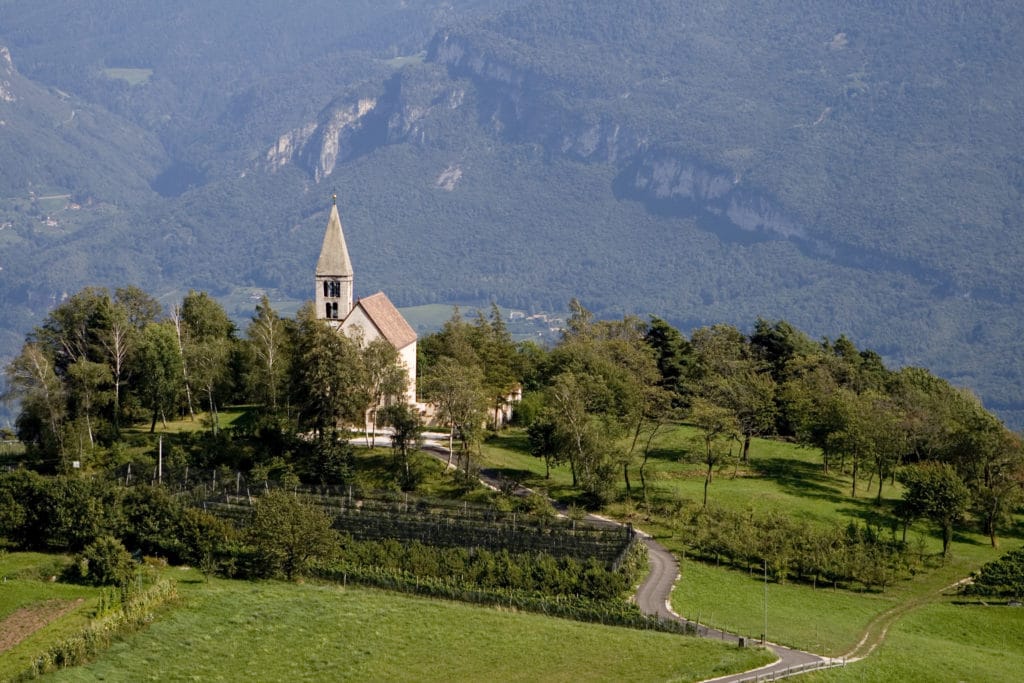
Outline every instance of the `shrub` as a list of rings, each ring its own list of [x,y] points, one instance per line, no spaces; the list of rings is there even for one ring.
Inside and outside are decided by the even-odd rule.
[[[85,547],[76,558],[74,563],[69,569],[73,579],[93,585],[126,585],[135,575],[136,564],[119,539],[109,536],[101,536]]]

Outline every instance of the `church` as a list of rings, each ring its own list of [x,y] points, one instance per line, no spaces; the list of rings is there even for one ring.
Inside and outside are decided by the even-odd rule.
[[[383,338],[396,349],[409,376],[404,398],[409,405],[417,405],[416,384],[417,334],[382,291],[353,301],[354,273],[348,251],[337,206],[336,194],[333,198],[329,217],[315,274],[315,309],[318,316],[349,337],[358,336],[364,344]]]

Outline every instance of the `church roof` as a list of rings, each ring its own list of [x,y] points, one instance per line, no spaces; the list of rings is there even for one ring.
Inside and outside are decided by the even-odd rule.
[[[379,292],[370,296],[359,299],[355,306],[362,308],[368,318],[377,328],[383,337],[397,349],[401,349],[416,341],[417,334],[383,292]]]
[[[316,269],[316,277],[331,276],[353,276],[353,271],[346,244],[336,203],[332,203],[329,219]]]

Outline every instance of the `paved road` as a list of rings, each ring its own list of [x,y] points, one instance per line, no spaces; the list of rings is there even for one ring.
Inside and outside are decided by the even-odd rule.
[[[692,622],[672,611],[669,601],[673,587],[680,576],[679,565],[672,553],[648,535],[639,532],[648,551],[649,573],[637,590],[635,601],[643,613],[692,625],[700,637],[738,643],[739,636]],[[778,659],[775,663],[753,670],[714,679],[715,683],[737,683],[745,681],[772,681],[812,670],[844,665],[845,661],[789,648],[768,642],[767,647],[775,653]],[[447,448],[428,436],[424,449],[446,462],[449,454]],[[496,489],[502,484],[495,473],[484,470],[480,472],[480,480],[486,485]],[[619,522],[594,515],[588,515],[586,521],[592,524],[622,526]],[[520,486],[515,490],[515,495],[528,495],[532,491]],[[567,511],[553,501],[557,509],[563,514]]]
[[[650,537],[644,534],[643,541],[648,550],[650,572],[638,589],[635,599],[642,612],[690,624],[700,637],[738,643],[740,638],[736,635],[700,625],[676,614],[670,607],[669,600],[672,589],[679,576],[679,566],[674,556],[665,548]],[[729,682],[767,680],[775,680],[807,671],[830,666],[842,665],[842,661],[770,643],[766,645],[780,658],[775,663],[755,670],[713,679],[717,682]]]

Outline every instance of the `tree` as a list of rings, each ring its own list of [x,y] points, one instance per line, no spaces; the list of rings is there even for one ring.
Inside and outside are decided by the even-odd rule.
[[[731,442],[739,432],[739,425],[731,410],[713,404],[702,398],[693,399],[688,420],[700,431],[696,441],[700,444],[699,452],[701,461],[706,465],[704,488],[703,506],[707,508],[707,495],[715,467],[719,466],[734,458]]]
[[[997,531],[999,527],[1012,521],[1012,514],[1024,497],[1024,446],[1019,435],[1011,433],[999,420],[977,405],[972,412],[964,428],[956,433],[956,441],[954,465],[971,491],[973,512],[981,522],[984,533],[989,536],[992,547],[998,546]]]
[[[545,459],[545,479],[550,479],[550,470],[552,466],[561,462],[567,449],[557,441],[559,435],[557,427],[553,419],[546,411],[542,411],[540,416],[529,425],[527,432],[531,455]]]
[[[1017,599],[1024,597],[1024,547],[1009,552],[997,560],[987,563],[974,575],[974,579],[966,588],[966,592],[972,595],[1005,597]]]
[[[926,462],[904,468],[897,477],[906,489],[903,496],[904,509],[908,517],[926,517],[938,526],[942,532],[943,556],[947,555],[955,525],[962,520],[970,502],[970,491],[951,465],[946,463]]]
[[[149,323],[158,321],[162,308],[157,300],[137,286],[132,285],[115,290],[114,300],[118,307],[122,309],[130,326],[139,331]]]
[[[87,287],[73,295],[50,312],[42,326],[36,329],[31,337],[47,350],[59,375],[63,375],[69,365],[80,359],[99,360],[101,355],[99,336],[108,326],[110,307],[110,298],[107,289],[95,287]]]
[[[483,423],[488,397],[483,386],[483,375],[478,366],[472,365],[467,366],[450,357],[445,356],[441,358],[424,371],[422,385],[425,398],[436,406],[438,419],[449,427],[449,438],[448,445],[450,466],[456,432],[464,433],[473,424]]]
[[[357,392],[365,398],[367,403],[364,407],[364,423],[371,447],[375,446],[375,435],[378,409],[383,406],[387,406],[404,395],[408,379],[408,372],[400,361],[398,352],[386,339],[376,339],[361,347],[361,358],[364,371],[359,375],[362,385]]]
[[[863,397],[869,412],[866,427],[870,441],[870,457],[874,465],[874,472],[879,478],[876,504],[880,505],[882,500],[883,483],[901,463],[907,448],[908,440],[905,418],[898,404],[891,398],[872,389]]]
[[[19,355],[6,367],[7,390],[3,396],[4,400],[20,400],[21,411],[17,419],[18,435],[20,440],[28,444],[34,444],[44,455],[55,456],[63,455],[63,426],[66,413],[66,400],[65,389],[57,375],[53,361],[40,344],[27,341]]]
[[[216,404],[214,400],[214,388],[225,383],[229,375],[227,362],[230,342],[234,340],[234,326],[221,305],[206,293],[190,290],[179,307],[172,308],[172,315],[182,360],[182,374],[189,415],[194,417],[193,386],[206,393],[213,419],[213,427],[216,432]]]
[[[111,536],[100,536],[81,551],[73,565],[77,579],[89,584],[99,586],[113,585],[122,586],[130,582],[136,571],[136,564],[120,540]]]
[[[297,326],[294,345],[296,352],[293,367],[295,378],[292,383],[299,409],[299,426],[311,428],[319,439],[335,439],[339,424],[343,421],[353,422],[362,417],[361,412],[368,403],[366,396],[359,390],[366,385],[360,376],[364,371],[360,350],[356,342],[315,317],[311,304],[302,306],[297,316]]]
[[[742,436],[741,462],[748,462],[750,444],[753,437],[767,434],[773,430],[777,413],[777,408],[775,400],[777,388],[776,382],[769,373],[756,371],[752,362],[744,362],[744,367],[721,379],[711,392],[722,405],[732,410],[739,426],[739,432]]]
[[[694,362],[692,346],[679,331],[660,318],[652,316],[649,326],[644,338],[646,342],[654,351],[660,377],[659,386],[672,394],[674,403],[678,407],[686,406],[692,390],[689,384]]]
[[[100,342],[104,350],[113,385],[113,421],[115,432],[119,431],[121,407],[121,389],[126,377],[132,345],[139,329],[134,327],[130,321],[129,313],[123,305],[115,304],[111,311],[110,324],[108,328],[100,337]]]
[[[155,432],[156,422],[174,409],[177,404],[180,390],[183,384],[183,364],[174,327],[166,323],[150,323],[143,329],[133,355],[132,365],[138,391],[143,405],[150,410],[152,416],[150,432]]]
[[[552,442],[560,449],[559,458],[564,457],[570,464],[573,486],[579,486],[596,493],[606,490],[610,486],[608,467],[601,449],[601,428],[593,406],[601,402],[599,397],[606,389],[597,377],[590,375],[581,375],[565,372],[553,379],[546,392],[546,403],[550,409],[548,414],[555,426],[556,434]]]
[[[185,348],[184,364],[190,368],[190,378],[194,387],[205,394],[208,409],[210,413],[210,424],[214,434],[218,433],[219,419],[217,407],[219,394],[226,390],[230,380],[230,370],[229,363],[231,350],[230,341],[225,338],[210,337],[191,341]]]
[[[782,320],[772,323],[760,318],[755,323],[754,330],[750,337],[750,343],[755,356],[762,362],[767,363],[773,377],[779,385],[789,380],[790,362],[799,357],[815,353],[820,347],[802,332],[793,327],[790,323]]]
[[[491,399],[491,407],[493,411],[492,425],[496,431],[503,425],[502,410],[506,404],[507,397],[517,383],[517,378],[515,373],[516,349],[497,305],[492,303],[489,319],[485,318],[481,312],[478,316],[476,327],[476,349],[483,371],[483,387]]]
[[[104,401],[109,401],[109,395],[103,388],[112,382],[111,370],[107,365],[90,361],[84,358],[76,361],[68,367],[68,376],[70,380],[71,396],[77,407],[77,412],[85,418],[90,446],[94,445],[93,420],[97,410]]]
[[[284,394],[283,387],[288,375],[290,359],[288,337],[284,323],[271,306],[267,297],[264,294],[256,308],[256,312],[247,330],[247,335],[257,361],[252,369],[251,382],[257,397],[271,412],[277,412],[279,397]]]
[[[417,483],[415,474],[412,469],[411,457],[422,447],[422,435],[423,427],[421,419],[415,409],[404,403],[396,403],[385,407],[382,416],[384,420],[392,429],[392,448],[397,457],[401,469],[400,484],[403,490],[413,490]],[[469,469],[467,458],[467,474]]]
[[[335,557],[339,551],[341,541],[338,533],[331,528],[331,520],[323,510],[306,503],[293,494],[282,491],[270,491],[256,501],[251,522],[247,531],[249,540],[257,554],[262,571],[268,575],[281,575],[290,580],[305,573],[315,561],[326,561]]]

